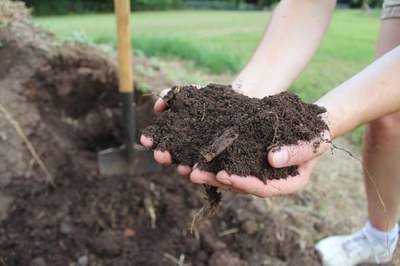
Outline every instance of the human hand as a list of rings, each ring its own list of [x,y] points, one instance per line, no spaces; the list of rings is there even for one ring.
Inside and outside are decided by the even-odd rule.
[[[273,180],[269,180],[265,183],[255,176],[246,176],[230,175],[225,171],[221,171],[216,174],[204,172],[196,169],[190,175],[191,181],[195,183],[204,183],[213,186],[219,187],[223,189],[231,189],[246,194],[250,194],[264,198],[268,197],[298,193],[303,189],[307,182],[311,173],[321,154],[331,147],[330,135],[327,130],[320,139],[318,138],[310,142],[301,142],[297,145],[283,146],[271,150],[268,155],[268,161],[274,168],[279,168],[297,165],[297,170],[299,174],[296,176],[289,176],[285,179]]]
[[[206,176],[212,176],[213,174],[209,172],[206,172],[198,170],[196,165],[194,166],[182,165],[178,165],[177,170],[179,174],[185,176],[189,176],[195,180],[199,177]],[[168,166],[172,164],[172,159],[171,155],[168,151],[154,150],[154,159],[159,163],[163,165]],[[160,98],[156,102],[153,109],[157,112],[164,112],[169,108],[167,103],[164,98],[171,89],[164,89],[160,94]],[[150,136],[142,135],[140,140],[143,145],[149,149],[153,148],[154,141]],[[219,183],[214,180],[213,184],[218,187],[225,188],[224,184]],[[197,85],[191,85],[198,89],[202,86]],[[238,91],[238,88],[234,88],[234,90]],[[241,93],[245,93],[242,90]]]
[[[154,159],[159,163],[165,166],[170,166],[172,163],[172,158],[169,152],[165,151],[155,150],[154,153]],[[161,90],[160,97],[156,102],[154,106],[154,110],[159,113],[163,112],[168,109],[168,107],[167,103],[163,100],[164,96],[168,93],[170,89],[166,89],[162,91]],[[178,165],[177,170],[180,175],[186,176],[190,176],[190,175],[192,171],[192,166],[182,165]],[[141,140],[142,145],[150,149],[153,147],[153,140],[150,136],[141,135],[140,142]],[[194,87],[198,88],[202,87],[198,85],[193,85]]]
[[[298,166],[298,174],[294,177],[289,176],[285,179],[277,180],[269,180],[265,183],[258,178],[253,176],[243,177],[236,175],[230,175],[225,171],[221,171],[217,173],[204,172],[196,167],[181,165],[177,167],[178,173],[185,176],[190,176],[191,181],[195,183],[201,183],[224,189],[233,189],[242,193],[251,194],[261,197],[268,197],[277,195],[290,194],[298,192],[303,189],[309,177],[311,172],[317,161],[320,154],[330,147],[330,136],[328,130],[324,136],[313,141],[300,143],[296,146],[285,146],[274,149],[270,151],[268,158],[270,165],[277,168],[286,167],[294,165]],[[156,150],[153,155],[158,163],[165,165],[172,165],[172,160],[169,152]],[[154,109],[158,112],[164,111],[169,108],[166,103],[161,98],[155,104]],[[150,137],[142,136],[141,141],[143,145],[149,148],[153,147],[153,141]],[[162,95],[166,95],[167,91],[163,91]]]

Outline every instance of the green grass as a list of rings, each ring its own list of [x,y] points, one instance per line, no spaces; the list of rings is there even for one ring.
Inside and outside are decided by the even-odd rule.
[[[161,56],[167,58],[177,57],[193,61],[196,65],[214,73],[231,72],[238,72],[252,52],[260,37],[271,13],[262,12],[202,11],[175,11],[171,12],[144,12],[132,14],[132,35],[134,49],[141,50],[146,56]],[[115,17],[111,14],[101,15],[78,15],[58,17],[39,17],[34,20],[45,26],[62,38],[70,38],[78,32],[82,32],[95,42],[108,42],[115,45],[116,40],[115,31]]]
[[[132,18],[132,30],[133,48],[136,53],[164,58],[178,58],[190,61],[196,66],[213,73],[221,73],[225,72],[236,73],[243,67],[258,44],[271,13],[262,11],[247,12],[229,11],[171,11],[169,12],[149,12],[133,13]],[[307,101],[314,101],[333,88],[362,69],[372,61],[379,27],[379,11],[374,15],[366,15],[358,10],[340,10],[335,12],[332,23],[320,48],[312,61],[296,82],[292,85],[292,90]],[[113,14],[102,14],[100,15],[79,15],[55,17],[43,17],[35,18],[36,22],[43,25],[58,35],[62,39],[76,39],[101,43],[110,43],[115,46],[115,20]],[[359,129],[355,135],[361,135]],[[358,142],[360,137],[353,137]]]
[[[133,13],[132,18],[132,33],[134,50],[149,56],[168,58],[176,57],[191,61],[197,66],[214,73],[230,72],[235,73],[239,71],[247,61],[256,47],[271,14],[269,12],[205,11],[173,11],[169,12],[149,12]],[[360,70],[372,60],[379,24],[379,15],[367,16],[356,10],[341,10],[335,12],[332,24],[318,52],[309,66],[293,86],[293,90],[306,100],[313,101],[329,90]],[[81,39],[86,39],[99,43],[107,42],[115,45],[115,20],[113,14],[102,14],[100,15],[78,15],[55,17],[43,17],[35,18],[36,22],[45,26],[63,39],[73,39],[77,36]]]

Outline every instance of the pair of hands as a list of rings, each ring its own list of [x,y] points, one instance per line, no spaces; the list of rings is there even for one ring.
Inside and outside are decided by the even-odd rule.
[[[253,176],[244,177],[236,175],[230,175],[224,170],[217,173],[217,174],[200,170],[196,166],[178,165],[177,170],[180,175],[190,177],[191,181],[195,183],[205,184],[227,190],[234,190],[240,193],[253,195],[264,198],[280,195],[292,194],[300,192],[305,186],[314,167],[322,153],[331,147],[330,141],[322,141],[318,138],[319,145],[314,145],[314,141],[308,142],[302,142],[295,146],[283,146],[271,150],[265,159],[269,161],[270,165],[276,168],[289,167],[287,166],[297,165],[299,174],[295,177],[289,176],[285,179],[273,180],[268,180],[266,184],[258,178]],[[171,154],[167,151],[154,150],[154,157],[157,162],[163,165],[168,166],[172,164]],[[162,112],[168,109],[167,105],[162,99],[158,99],[154,106],[155,112]],[[149,149],[153,147],[153,142],[152,138],[142,135],[140,140],[143,145]],[[330,136],[329,132],[325,132],[322,138],[326,140],[330,140]],[[165,95],[168,90],[164,90],[160,95]]]

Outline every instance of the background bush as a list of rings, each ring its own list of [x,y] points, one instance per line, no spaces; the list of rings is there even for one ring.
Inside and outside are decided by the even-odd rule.
[[[207,1],[199,0],[131,0],[132,10],[167,10],[189,8],[223,9],[257,9],[270,8],[280,0],[205,0]],[[113,0],[29,0],[23,0],[29,8],[33,8],[33,15],[60,15],[71,14],[94,13],[108,13],[113,12]],[[338,5],[346,7],[358,8],[362,7],[364,2],[373,8],[382,6],[383,0],[338,0]]]
[[[33,15],[59,15],[83,13],[98,13],[113,12],[113,0],[56,0],[58,1],[50,0],[24,0],[24,1],[28,7],[33,8]],[[131,0],[131,5],[133,10],[162,10],[179,9],[183,8],[183,0]]]

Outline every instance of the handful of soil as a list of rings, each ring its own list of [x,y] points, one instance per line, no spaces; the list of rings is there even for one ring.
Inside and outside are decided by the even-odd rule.
[[[297,95],[285,92],[261,99],[248,97],[236,92],[229,86],[211,84],[203,88],[197,89],[193,86],[173,87],[164,98],[170,108],[156,119],[152,125],[145,128],[143,134],[153,138],[154,142],[153,149],[170,152],[172,159],[174,163],[192,166],[197,162],[199,169],[216,173],[221,170],[225,170],[230,174],[236,174],[242,176],[256,176],[265,182],[269,179],[277,179],[298,175],[296,166],[276,169],[271,166],[267,159],[269,151],[282,145],[296,144],[300,141],[308,141],[322,136],[322,133],[329,128],[319,115],[326,112],[325,108],[312,104],[304,103]]]

